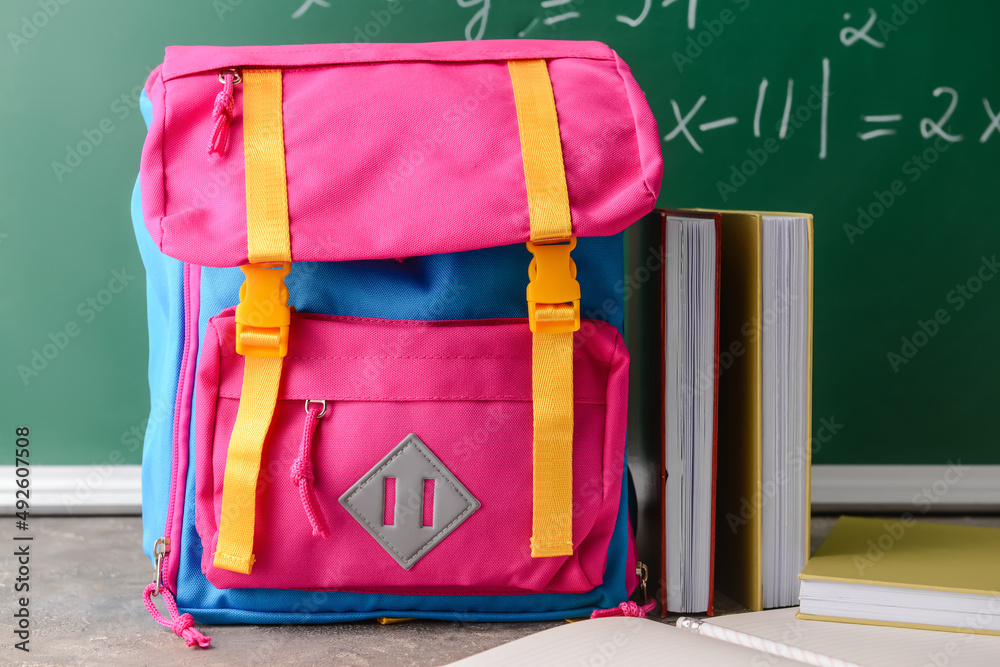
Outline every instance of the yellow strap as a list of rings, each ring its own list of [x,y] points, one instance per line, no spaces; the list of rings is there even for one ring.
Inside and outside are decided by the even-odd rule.
[[[531,557],[568,556],[572,551],[573,350],[573,332],[542,333],[543,323],[558,324],[573,323],[577,315],[572,304],[535,304],[532,347],[533,453],[533,499]],[[529,210],[531,242],[536,243],[567,240],[573,235],[557,115],[546,60],[521,60],[508,62],[517,112]]]
[[[532,387],[534,439],[533,444],[533,502],[531,552],[532,557],[566,556],[572,554],[573,547],[572,540],[572,460],[574,423],[573,404],[573,333],[535,333],[532,337]],[[541,321],[573,321],[575,309],[568,305],[540,306],[536,311],[536,318]]]
[[[566,239],[573,234],[558,121],[546,60],[514,60],[508,62],[517,112],[528,201],[532,243]]]
[[[243,107],[248,253],[249,263],[291,261],[283,129],[282,98],[282,70],[246,70],[242,73],[243,83]]]
[[[242,391],[237,415],[226,458],[219,535],[214,561],[215,567],[250,575],[254,560],[253,552],[255,518],[256,489],[265,437],[268,431],[276,402],[283,358],[246,356]]]
[[[283,362],[281,353],[270,351],[277,356],[261,356],[260,347],[277,347],[281,344],[280,326],[272,330],[248,330],[240,333],[242,349],[257,350],[245,355],[244,372],[240,402],[227,453],[218,540],[213,563],[215,567],[249,575],[253,566],[256,490],[265,439],[274,413]],[[291,261],[282,117],[282,76],[280,70],[247,70],[242,73],[247,215],[248,258],[251,263]]]

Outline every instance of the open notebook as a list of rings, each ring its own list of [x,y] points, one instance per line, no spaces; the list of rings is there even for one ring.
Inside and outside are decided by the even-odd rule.
[[[509,667],[514,666],[579,667],[592,665],[634,667],[645,665],[661,665],[726,667],[730,666],[749,667],[755,665],[782,667],[801,667],[801,663],[769,655],[676,628],[672,625],[646,619],[615,617],[588,620],[562,625],[518,640],[451,664],[464,667]]]
[[[526,637],[453,664],[471,667],[522,665],[570,666],[593,665],[632,667],[639,665],[772,666],[802,666],[803,662],[768,654],[645,619],[623,618],[605,618],[567,624]],[[710,619],[709,623],[796,648],[869,667],[978,667],[1000,663],[1000,637],[948,633],[902,628],[850,625],[798,619],[795,609],[779,609],[762,612],[723,616]]]

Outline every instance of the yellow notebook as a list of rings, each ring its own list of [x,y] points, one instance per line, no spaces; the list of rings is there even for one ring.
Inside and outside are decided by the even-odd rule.
[[[828,538],[802,571],[800,618],[985,634],[1000,634],[1000,529],[922,522],[912,519],[888,519],[841,517]]]

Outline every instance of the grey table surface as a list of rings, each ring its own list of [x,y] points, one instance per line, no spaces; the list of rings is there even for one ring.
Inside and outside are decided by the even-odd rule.
[[[152,567],[140,548],[141,520],[137,517],[32,518],[30,614],[31,618],[30,654],[14,649],[13,616],[17,596],[14,590],[17,566],[14,551],[15,520],[11,517],[0,517],[0,534],[4,555],[0,562],[1,665],[443,665],[558,624],[562,621],[519,623],[471,623],[420,621],[383,625],[373,622],[301,626],[198,626],[213,639],[211,650],[188,649],[183,640],[154,622],[144,609],[141,592],[151,578]],[[834,518],[813,518],[813,544],[815,549],[832,527]],[[959,518],[951,520],[998,526],[997,518]]]

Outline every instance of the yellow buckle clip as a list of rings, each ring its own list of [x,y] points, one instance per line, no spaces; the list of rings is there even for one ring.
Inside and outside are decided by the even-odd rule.
[[[288,304],[288,291],[283,279],[290,273],[290,262],[266,262],[240,266],[246,278],[240,289],[240,302],[236,309],[236,351],[240,355],[262,357],[284,357],[287,353],[288,330],[292,309]]]
[[[528,303],[529,325],[532,332],[541,333],[558,333],[573,332],[580,329],[580,285],[576,279],[577,267],[570,254],[577,244],[575,236],[561,242],[546,244],[527,243],[527,248],[534,256],[529,266],[529,282],[526,293]],[[573,317],[537,319],[536,315],[539,307],[552,306],[561,304],[570,305],[573,310]]]

